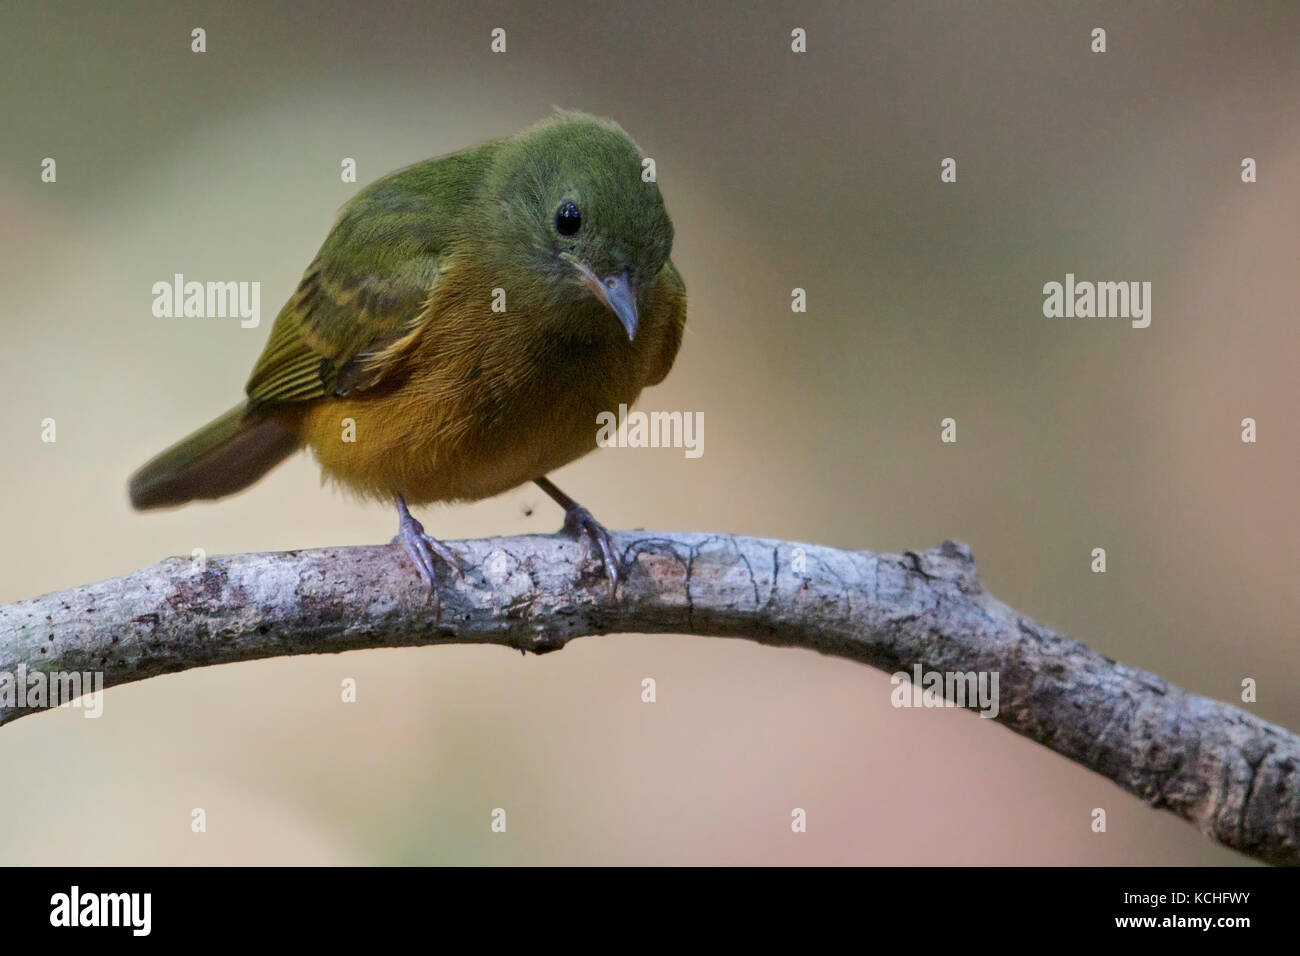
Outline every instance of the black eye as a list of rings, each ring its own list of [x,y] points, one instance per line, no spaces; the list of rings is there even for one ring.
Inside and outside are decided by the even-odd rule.
[[[579,231],[581,224],[581,214],[577,205],[572,201],[565,201],[557,211],[555,221],[557,231],[564,236],[573,236]]]

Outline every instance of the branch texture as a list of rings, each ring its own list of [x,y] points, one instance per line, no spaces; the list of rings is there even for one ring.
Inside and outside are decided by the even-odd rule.
[[[588,547],[561,536],[526,536],[448,542],[467,562],[465,576],[440,578],[441,608],[437,616],[399,545],[229,556],[198,562],[176,558],[122,577],[0,607],[0,673],[103,671],[105,687],[201,666],[286,655],[450,643],[496,644],[538,653],[558,650],[575,637],[620,632],[688,634],[746,638],[768,645],[806,648],[894,672],[981,672],[998,674],[998,722],[1111,780],[1150,805],[1177,813],[1223,844],[1270,863],[1300,865],[1300,737],[1233,707],[1181,690],[1152,674],[1124,666],[1016,612],[982,590],[968,547],[951,541],[920,553],[882,554],[720,534],[623,532],[611,535],[624,565],[624,581],[613,599]],[[0,724],[32,711],[0,706]]]

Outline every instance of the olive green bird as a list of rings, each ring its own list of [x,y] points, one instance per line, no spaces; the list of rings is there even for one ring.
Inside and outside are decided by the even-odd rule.
[[[400,540],[436,599],[435,556],[461,572],[458,556],[423,530],[407,505],[482,499],[533,480],[565,510],[565,531],[590,537],[600,551],[611,588],[617,588],[620,567],[606,530],[545,475],[596,448],[597,413],[616,410],[667,376],[680,345],[686,313],[685,285],[669,258],[674,232],[656,182],[643,181],[643,153],[618,125],[586,114],[563,112],[519,134],[405,168],[372,183],[347,204],[291,298],[279,313],[246,387],[247,400],[147,463],[129,481],[133,507],[151,510],[240,492],[301,447],[311,448],[325,476],[364,496],[397,503]]]

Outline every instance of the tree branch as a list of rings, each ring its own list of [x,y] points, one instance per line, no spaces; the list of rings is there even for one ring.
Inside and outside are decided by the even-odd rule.
[[[201,666],[278,656],[380,647],[460,643],[496,644],[538,653],[558,650],[575,637],[616,632],[691,634],[747,638],[767,645],[805,648],[895,672],[979,672],[998,675],[998,722],[1113,781],[1151,805],[1179,814],[1225,846],[1272,863],[1300,865],[1300,737],[1231,706],[1186,692],[1149,673],[1121,665],[1018,613],[982,590],[967,546],[949,541],[922,553],[882,554],[719,534],[624,532],[612,534],[626,576],[614,600],[587,547],[560,536],[528,536],[452,542],[469,566],[463,579],[441,578],[442,607],[436,619],[424,588],[398,545],[217,557],[203,563],[176,558],[119,578],[0,607],[0,673],[103,671],[104,687]],[[32,712],[0,699],[0,724]]]

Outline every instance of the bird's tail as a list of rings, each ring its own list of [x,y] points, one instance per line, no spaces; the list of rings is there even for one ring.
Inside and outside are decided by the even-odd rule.
[[[129,481],[130,500],[134,508],[141,510],[180,505],[193,500],[221,498],[247,487],[301,446],[296,431],[282,421],[251,412],[246,402],[229,411],[158,455],[138,470]]]

